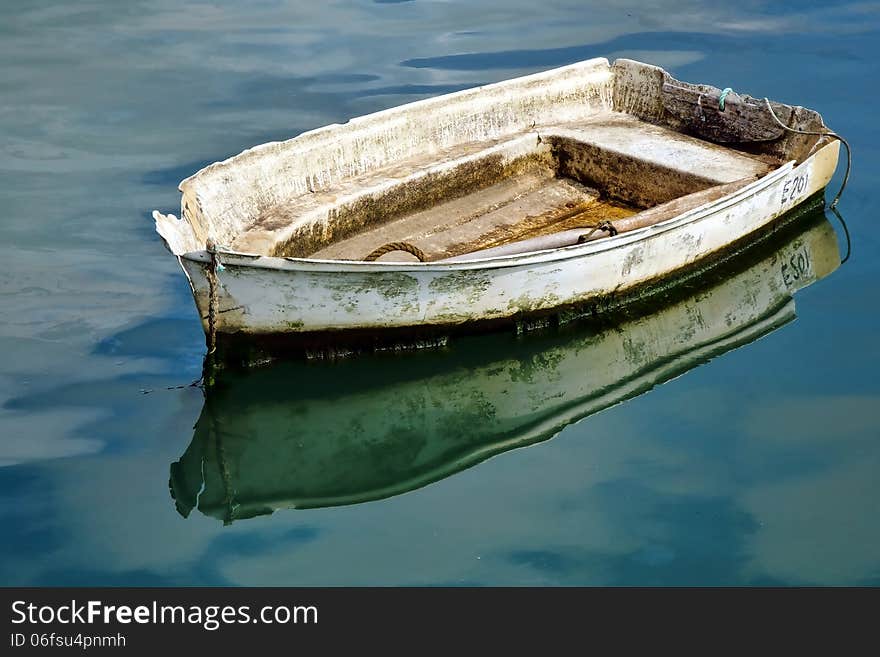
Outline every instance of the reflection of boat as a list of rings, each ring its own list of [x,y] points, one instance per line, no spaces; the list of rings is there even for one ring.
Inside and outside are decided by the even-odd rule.
[[[158,232],[185,270],[211,344],[217,340],[226,358],[251,341],[255,349],[300,342],[329,344],[481,329],[590,304],[602,305],[607,299],[656,282],[764,230],[771,221],[824,189],[836,168],[839,144],[814,111],[678,81],[660,68],[628,60],[598,58],[545,72],[416,102],[315,130],[287,141],[264,144],[203,169],[180,184],[182,220],[154,212]],[[409,261],[372,261],[401,251]]]
[[[549,438],[569,423],[645,391],[720,354],[764,335],[794,318],[793,292],[832,272],[840,262],[834,230],[820,212],[793,221],[771,237],[699,278],[713,281],[695,291],[683,284],[666,292],[663,308],[629,310],[621,323],[611,327],[584,326],[525,338],[497,335],[476,337],[457,344],[451,353],[428,352],[415,358],[371,357],[330,364],[286,363],[260,371],[227,374],[208,394],[191,443],[181,459],[171,466],[171,490],[180,512],[187,516],[195,505],[204,513],[229,521],[272,512],[275,508],[301,508],[349,504],[400,494],[452,474],[498,453]]]

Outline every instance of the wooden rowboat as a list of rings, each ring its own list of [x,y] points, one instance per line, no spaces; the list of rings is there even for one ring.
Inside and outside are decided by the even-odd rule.
[[[650,389],[728,351],[767,335],[795,318],[794,292],[835,271],[840,261],[835,232],[820,211],[794,220],[713,270],[697,287],[678,286],[661,305],[627,308],[622,324],[608,328],[589,321],[571,325],[571,330],[519,337],[482,336],[463,341],[443,354],[423,354],[413,359],[370,357],[319,367],[309,363],[288,363],[248,373],[222,372],[216,387],[205,389],[206,399],[189,446],[170,469],[170,488],[179,512],[186,517],[194,509],[227,522],[270,513],[279,508],[305,508],[353,504],[400,494],[449,476],[493,456],[551,438],[569,424]]]
[[[412,103],[311,131],[287,141],[263,144],[205,168],[180,183],[182,219],[154,211],[157,231],[180,263],[189,281],[212,351],[245,345],[246,360],[268,346],[311,346],[424,340],[429,344],[454,331],[555,321],[613,307],[649,286],[666,281],[743,242],[826,187],[837,166],[839,143],[816,112],[676,80],[658,67],[633,61],[598,58],[553,70]]]

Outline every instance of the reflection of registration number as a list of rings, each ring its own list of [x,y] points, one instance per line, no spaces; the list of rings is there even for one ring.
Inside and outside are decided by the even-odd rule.
[[[782,276],[786,286],[791,286],[808,275],[811,270],[811,265],[809,253],[805,245],[797,251],[787,260],[782,263],[781,268]]]
[[[783,186],[781,203],[784,204],[793,200],[803,194],[807,188],[809,174],[804,172],[786,181]]]

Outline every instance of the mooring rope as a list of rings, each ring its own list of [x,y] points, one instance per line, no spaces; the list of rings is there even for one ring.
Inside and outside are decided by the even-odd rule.
[[[210,256],[210,265],[206,271],[206,276],[209,286],[208,320],[209,327],[208,336],[208,355],[214,354],[216,350],[216,321],[219,308],[219,281],[217,273],[221,268],[215,242],[209,239],[206,244],[206,249]]]
[[[211,435],[223,486],[225,511],[223,521],[223,525],[230,525],[234,519],[235,508],[234,499],[234,489],[231,476],[226,457],[225,447],[222,438],[222,434],[216,413],[216,401],[209,397],[209,393],[205,392],[206,398],[205,402],[209,424],[209,431]]]
[[[420,249],[414,245],[406,242],[391,242],[379,247],[366,256],[363,261],[371,262],[388,253],[396,251],[402,251],[407,252],[415,256],[421,262],[427,261],[427,255]]]
[[[809,131],[792,128],[784,124],[778,117],[773,109],[769,99],[765,97],[764,100],[771,115],[775,122],[785,130],[796,134],[831,137],[840,141],[846,149],[847,155],[847,165],[841,187],[829,206],[829,209],[835,209],[840,198],[846,187],[850,174],[852,162],[851,148],[847,140],[835,132],[829,131]]]
[[[161,388],[158,390],[177,390],[195,387],[203,388],[204,374],[197,379],[187,384],[183,384]],[[156,389],[148,388],[142,388],[138,391],[143,395],[150,394],[156,391]]]
[[[209,286],[207,353],[203,369],[202,379],[205,386],[209,387],[214,384],[216,367],[217,329],[217,317],[219,313],[219,289],[220,285],[218,272],[225,270],[218,256],[216,243],[209,238],[206,242],[206,249],[210,256],[210,264],[206,269],[206,276]]]
[[[847,225],[844,219],[836,207],[832,206],[828,208],[836,217],[841,225],[846,239],[846,255],[841,260],[841,264],[844,264],[849,259],[851,252],[851,240]]]

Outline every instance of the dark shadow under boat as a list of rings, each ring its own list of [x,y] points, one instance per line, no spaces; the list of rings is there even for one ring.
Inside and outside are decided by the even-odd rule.
[[[577,322],[551,331],[520,337],[496,334],[467,338],[444,350],[403,357],[384,355],[327,363],[284,363],[262,370],[225,373],[207,393],[189,448],[171,467],[170,488],[179,512],[186,517],[196,507],[204,514],[229,522],[270,513],[279,508],[309,508],[353,504],[404,493],[459,472],[497,454],[551,438],[567,425],[648,390],[719,355],[764,336],[795,318],[793,293],[836,270],[840,260],[835,231],[820,209],[779,223],[774,232],[714,267],[601,320]]]

